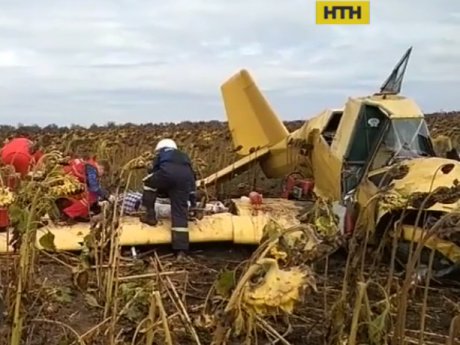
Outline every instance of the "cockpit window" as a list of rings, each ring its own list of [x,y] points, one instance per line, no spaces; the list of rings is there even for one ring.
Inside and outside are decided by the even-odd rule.
[[[393,119],[390,123],[382,142],[376,154],[371,170],[377,169],[400,160],[409,159],[426,156],[435,156],[432,147],[431,140],[429,134],[428,128],[424,119]]]

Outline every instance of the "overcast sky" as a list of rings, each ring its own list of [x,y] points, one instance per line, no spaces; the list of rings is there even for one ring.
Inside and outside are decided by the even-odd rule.
[[[274,108],[284,120],[309,118],[324,108],[341,106],[348,96],[358,96],[376,91],[400,57],[410,45],[414,46],[402,92],[416,99],[425,112],[460,109],[460,0],[371,0],[371,25],[315,26],[315,2],[311,0],[29,0],[0,0],[0,124],[102,124],[109,122],[163,122],[187,120],[226,120],[218,86],[240,68],[247,68],[265,92]]]

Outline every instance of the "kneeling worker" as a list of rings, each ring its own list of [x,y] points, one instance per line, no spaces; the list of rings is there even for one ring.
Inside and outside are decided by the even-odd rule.
[[[196,199],[194,198],[195,180],[195,174],[192,167],[191,161],[187,154],[177,149],[176,143],[171,139],[162,139],[157,145],[155,149],[156,154],[151,173],[144,178],[144,186],[142,203],[146,210],[146,214],[140,217],[141,222],[154,226],[157,224],[157,218],[155,212],[155,202],[158,194],[165,194],[169,197],[171,206],[172,240],[172,250],[187,251],[189,247],[188,220],[188,201],[190,201],[192,209],[196,207]]]
[[[39,146],[38,143],[32,141],[25,137],[18,137],[8,140],[0,150],[0,162],[5,165],[13,167],[14,172],[11,173],[3,177],[7,187],[14,191],[17,187],[20,180],[26,177],[26,176],[34,167],[43,155],[43,152],[39,150]],[[5,230],[10,224],[10,219],[8,211],[5,207],[0,210],[0,231]]]
[[[101,187],[100,177],[102,177],[106,169],[104,165],[93,160],[74,159],[69,162],[69,165],[64,168],[65,173],[72,175],[78,179],[82,183],[86,186],[86,190],[80,194],[78,198],[69,198],[67,203],[62,211],[66,217],[75,220],[89,220],[90,210],[98,201],[105,200],[113,200],[108,191]]]
[[[20,174],[21,178],[24,178],[43,155],[43,152],[38,149],[38,144],[33,142],[27,138],[23,137],[18,137],[12,139],[5,144],[0,151],[1,159],[4,165],[9,165],[13,166],[16,172]]]

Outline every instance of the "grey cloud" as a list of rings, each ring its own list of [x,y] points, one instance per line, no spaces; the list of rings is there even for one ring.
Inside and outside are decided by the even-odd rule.
[[[379,1],[371,0],[371,25],[357,26],[315,26],[315,1],[295,0],[235,0],[231,1],[217,0],[149,0],[76,1],[66,0],[1,0],[0,21],[0,115],[4,123],[104,123],[109,121],[154,122],[166,118],[173,121],[188,120],[225,119],[219,88],[221,83],[240,68],[248,68],[283,118],[308,117],[328,106],[341,106],[348,96],[376,91],[407,46],[414,46],[404,89],[428,111],[456,108],[458,97],[453,90],[459,90],[460,52],[458,33],[460,26],[460,3],[455,0],[445,0],[442,6],[432,0],[409,1],[391,0]]]

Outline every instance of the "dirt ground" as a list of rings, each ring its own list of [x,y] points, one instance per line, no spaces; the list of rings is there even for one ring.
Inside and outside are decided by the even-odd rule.
[[[208,122],[135,126],[129,124],[119,127],[111,126],[90,128],[24,127],[19,130],[5,126],[0,129],[0,139],[23,133],[40,140],[43,145],[70,153],[96,153],[101,157],[108,159],[114,173],[130,160],[146,151],[150,151],[158,138],[169,134],[190,153],[202,178],[235,160],[236,154],[231,150],[230,135],[226,122]],[[24,345],[64,345],[77,344],[74,332],[88,345],[106,345],[108,319],[104,317],[104,302],[93,269],[82,289],[72,273],[80,261],[77,255],[64,254],[56,255],[40,254],[33,280],[29,281],[25,300]],[[185,261],[178,261],[169,252],[169,248],[156,248],[166,275],[173,283],[185,306],[203,345],[211,343],[214,327],[210,327],[208,318],[223,301],[209,293],[222,271],[235,269],[250,256],[254,248],[221,244],[194,248]],[[124,251],[121,263],[118,300],[116,336],[120,344],[136,344],[133,338],[137,328],[149,313],[151,291],[158,289],[161,293],[174,343],[180,345],[197,344],[180,317],[171,299],[153,274],[152,258],[154,253],[151,248],[139,249],[138,259],[134,261],[129,250]],[[268,319],[269,324],[293,344],[323,344],[331,322],[331,308],[341,293],[344,279],[346,254],[337,253],[330,257],[327,265],[319,263],[316,267],[317,291],[307,295],[289,319]],[[412,289],[407,320],[407,335],[417,344],[421,317],[425,317],[425,344],[445,344],[452,319],[459,314],[459,286],[433,286],[429,288],[427,308],[423,310],[424,291],[422,286]],[[13,258],[0,257],[0,288],[4,304],[0,306],[0,344],[7,344],[11,328],[11,308],[13,300],[14,273],[11,268]],[[241,194],[240,185],[251,185],[255,179],[262,188],[265,196],[279,195],[281,181],[264,179],[259,168],[255,168],[218,189],[217,193],[224,195]],[[460,134],[456,128],[460,113],[427,115],[428,124],[433,135],[449,135],[454,146],[460,149]],[[379,267],[377,282],[385,285],[388,267],[383,263]],[[155,335],[154,344],[164,344],[164,333],[160,330]],[[304,121],[293,121],[286,124],[291,131],[301,126]],[[142,168],[133,179],[135,189],[144,173]],[[269,344],[268,340],[261,335],[256,344]],[[115,174],[110,174],[108,183],[116,184]],[[144,337],[144,333],[137,331],[137,339]],[[147,278],[138,277],[148,273],[152,275]],[[396,281],[394,290],[401,285]],[[240,338],[235,344],[243,343]],[[377,300],[382,297],[375,294]]]
[[[71,332],[60,323],[65,323],[84,338],[86,344],[105,344],[103,331],[90,333],[92,328],[104,321],[102,307],[97,307],[96,292],[90,285],[86,292],[79,291],[75,286],[70,267],[77,262],[77,258],[67,255],[53,257],[41,255],[36,281],[27,301],[26,345],[56,345],[71,344],[74,339]],[[242,246],[238,247],[222,244],[213,246],[203,246],[194,248],[184,261],[179,261],[164,248],[156,249],[163,265],[164,271],[177,273],[169,275],[183,301],[196,329],[202,344],[211,344],[212,335],[209,329],[200,326],[208,293],[222,270],[227,269],[232,270],[249,257],[254,248]],[[341,291],[346,257],[344,253],[336,253],[329,259],[326,279],[324,263],[317,266],[317,292],[306,296],[305,300],[290,318],[291,330],[285,337],[291,344],[322,344],[327,333],[330,316],[328,312]],[[431,287],[429,293],[426,314],[426,337],[433,344],[445,343],[452,318],[457,314],[460,289],[455,287]],[[119,340],[126,340],[120,344],[130,344],[137,325],[147,315],[149,307],[145,295],[130,305],[120,317]],[[184,326],[168,296],[164,294],[163,298],[175,344],[196,344]],[[137,260],[130,258],[130,251],[126,250],[120,276],[124,277],[151,272],[152,251],[140,252]],[[407,325],[407,336],[417,339],[423,298],[423,287],[412,290],[413,300],[410,304]],[[153,282],[154,277],[123,280],[119,283],[124,286],[130,285],[129,297],[119,305],[119,310],[125,308],[122,303],[132,300],[134,291],[140,291]],[[270,324],[282,334],[287,330],[283,320],[272,319]],[[3,319],[1,344],[7,344],[5,336],[9,329],[7,319]],[[158,335],[154,344],[163,344],[162,335]],[[259,344],[269,344],[267,340],[259,339]],[[4,278],[6,264],[2,264]],[[382,266],[382,277],[386,268]]]

